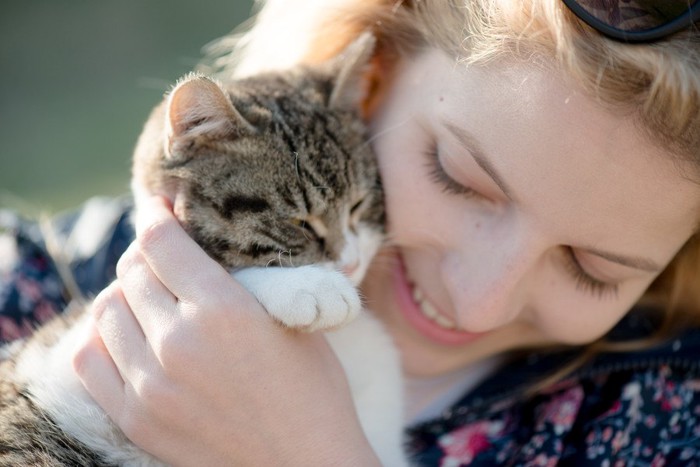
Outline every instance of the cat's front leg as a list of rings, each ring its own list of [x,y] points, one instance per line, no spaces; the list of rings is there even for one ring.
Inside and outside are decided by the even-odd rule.
[[[357,291],[348,278],[340,272],[320,265],[310,265],[298,267],[285,268],[279,267],[252,267],[231,272],[233,277],[252,293],[268,312],[272,316],[287,327],[309,331],[323,330],[338,327],[354,319],[361,309],[361,302]]]

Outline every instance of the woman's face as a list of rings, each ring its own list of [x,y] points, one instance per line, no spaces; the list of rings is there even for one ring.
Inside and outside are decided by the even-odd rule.
[[[402,352],[406,372],[417,377],[442,374],[505,350],[556,343],[576,344],[590,342],[608,331],[628,310],[689,237],[698,221],[700,187],[683,177],[670,157],[643,137],[632,117],[613,113],[551,71],[516,63],[465,68],[435,49],[404,64],[394,85],[372,120],[373,145],[377,152],[386,195],[390,245],[376,258],[362,286],[368,305],[386,324]]]

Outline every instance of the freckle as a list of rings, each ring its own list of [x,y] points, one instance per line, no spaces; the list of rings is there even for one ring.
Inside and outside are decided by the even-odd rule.
[[[475,225],[475,229],[478,229],[476,230],[480,229],[481,225],[480,222],[476,222]]]
[[[439,101],[442,102],[444,101],[444,97],[443,96],[439,96]]]

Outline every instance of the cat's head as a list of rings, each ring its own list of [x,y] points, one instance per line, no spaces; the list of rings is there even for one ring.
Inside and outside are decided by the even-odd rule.
[[[161,106],[154,111],[135,153],[133,187],[138,209],[139,198],[148,194],[161,194],[173,199],[175,214],[194,239],[215,259],[228,268],[261,265],[295,266],[314,263],[330,262],[347,273],[353,281],[359,282],[382,239],[384,215],[377,162],[368,142],[366,129],[358,114],[364,84],[363,76],[374,40],[365,36],[350,46],[343,55],[321,66],[261,75],[230,83],[226,87],[202,75],[190,75],[179,82]]]

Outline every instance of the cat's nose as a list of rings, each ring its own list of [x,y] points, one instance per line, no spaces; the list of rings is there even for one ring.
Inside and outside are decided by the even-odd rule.
[[[342,265],[341,270],[345,275],[351,278],[353,277],[354,273],[358,270],[359,266],[359,261],[354,261],[354,262],[347,264]]]

